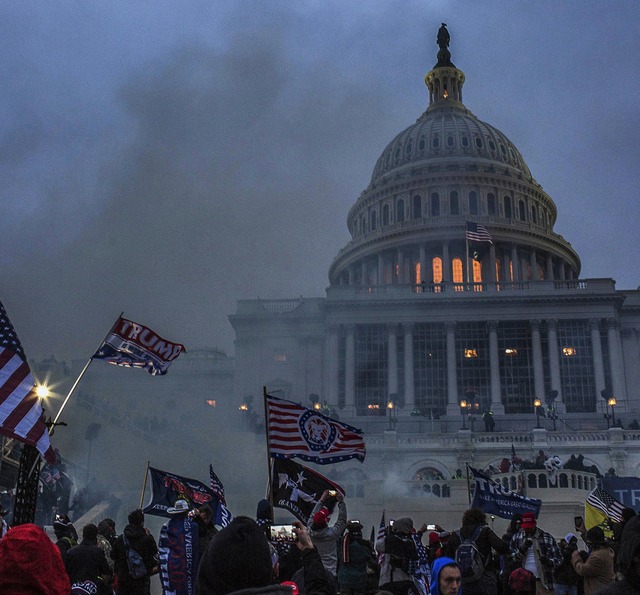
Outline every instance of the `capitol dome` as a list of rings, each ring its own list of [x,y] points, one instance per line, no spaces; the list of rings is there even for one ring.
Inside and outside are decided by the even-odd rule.
[[[552,229],[558,215],[555,203],[536,181],[518,149],[501,131],[477,118],[462,102],[462,90],[466,75],[451,62],[448,33],[443,25],[439,34],[438,62],[424,78],[429,92],[429,106],[415,123],[398,134],[385,148],[375,164],[370,182],[349,211],[347,222],[352,239],[340,252],[329,269],[330,285],[393,285],[494,283],[504,290],[509,283],[549,280],[573,280],[579,277],[580,259],[569,243]],[[469,226],[479,226],[491,239],[473,252],[473,259],[469,260],[466,233]]]

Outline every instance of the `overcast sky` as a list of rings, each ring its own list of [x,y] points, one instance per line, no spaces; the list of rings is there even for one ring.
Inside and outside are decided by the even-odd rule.
[[[568,240],[582,257],[582,277],[613,277],[621,289],[640,285],[640,182],[640,3],[634,0],[557,2],[478,1],[261,1],[89,0],[46,2],[0,1],[0,203],[0,295],[29,357],[88,358],[120,313],[192,348],[218,346],[233,354],[233,333],[227,318],[239,298],[323,297],[331,261],[348,239],[346,214],[368,182],[377,157],[395,134],[414,122],[428,104],[423,78],[436,62],[435,36],[442,21],[449,25],[453,62],[466,73],[465,104],[472,112],[505,133],[520,150],[536,179],[557,203],[559,214],[555,230]]]

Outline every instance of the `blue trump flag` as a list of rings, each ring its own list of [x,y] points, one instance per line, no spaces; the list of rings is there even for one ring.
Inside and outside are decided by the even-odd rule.
[[[481,472],[469,466],[475,480],[475,491],[472,504],[472,508],[478,508],[487,513],[507,519],[511,519],[514,514],[522,514],[526,512],[533,512],[537,517],[539,513],[542,502],[538,499],[530,498],[520,495],[504,487],[500,484]]]

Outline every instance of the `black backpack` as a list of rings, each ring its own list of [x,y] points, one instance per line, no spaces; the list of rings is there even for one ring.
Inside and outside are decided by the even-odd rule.
[[[456,531],[461,543],[456,550],[455,556],[455,560],[460,568],[462,577],[462,583],[464,584],[476,582],[481,578],[485,571],[485,562],[477,546],[476,541],[481,532],[484,527],[481,525],[475,528],[471,536],[467,539],[463,538],[460,531]]]
[[[129,571],[129,576],[134,579],[139,579],[145,577],[147,574],[147,570],[143,560],[139,553],[131,547],[126,537],[123,532],[122,536],[126,551],[128,569]]]

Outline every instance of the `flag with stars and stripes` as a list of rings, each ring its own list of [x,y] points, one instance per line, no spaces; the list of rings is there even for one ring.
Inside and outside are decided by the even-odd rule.
[[[211,464],[210,465],[210,486],[211,490],[218,499],[218,504],[216,509],[214,523],[224,528],[235,518],[226,506],[226,502],[224,488],[222,482],[215,473]]]
[[[51,446],[47,427],[45,423],[42,405],[35,391],[35,381],[27,362],[22,346],[1,302],[0,303],[0,433],[36,448],[49,463],[55,464],[55,454]]]
[[[484,226],[467,220],[466,225],[466,239],[470,242],[475,242],[480,243],[484,242],[493,243],[492,237]]]
[[[622,512],[625,506],[608,493],[599,487],[596,487],[589,495],[585,503],[585,527],[589,529],[595,526],[601,526],[607,536],[612,534],[609,525],[610,521],[618,522],[622,522]]]
[[[225,493],[224,492],[224,487],[221,481],[217,475],[213,470],[211,463],[210,466],[210,488],[218,498],[218,499],[222,504],[226,505]]]
[[[367,451],[361,430],[335,420],[315,411],[293,402],[265,394],[267,417],[267,432],[269,453],[272,458],[298,458],[319,464],[330,464],[355,458],[363,462]]]

